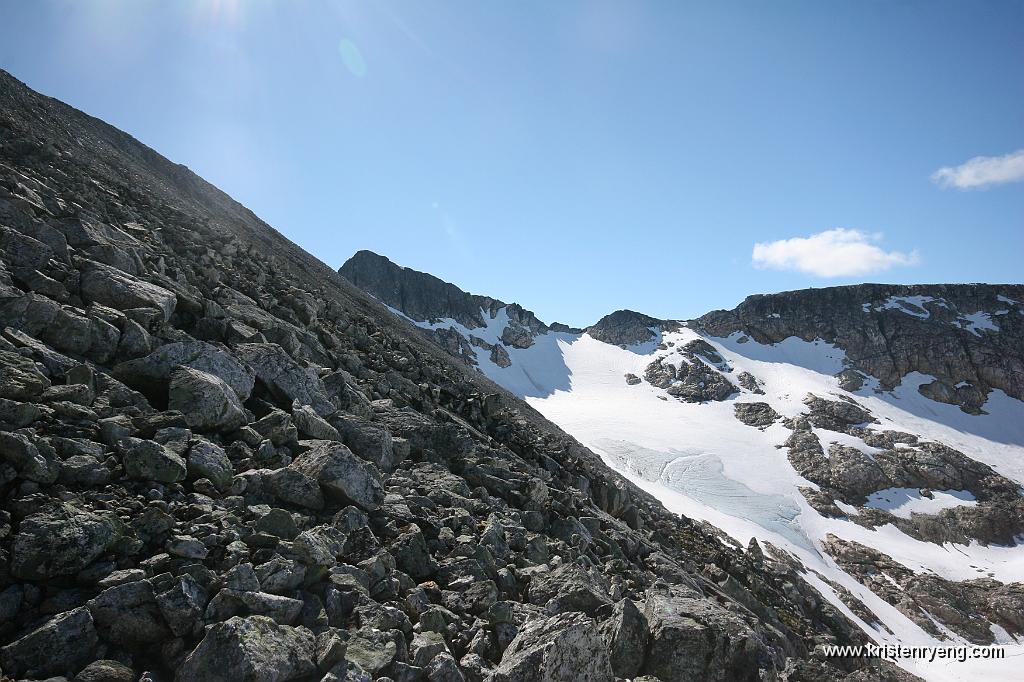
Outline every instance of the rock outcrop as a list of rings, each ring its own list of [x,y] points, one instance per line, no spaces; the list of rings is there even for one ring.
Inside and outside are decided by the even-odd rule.
[[[933,400],[957,405],[968,412],[979,413],[993,388],[1024,400],[1024,285],[958,284],[934,285],[895,285],[865,284],[750,296],[732,311],[713,311],[692,322],[694,327],[719,338],[739,333],[762,343],[775,343],[794,336],[810,342],[819,338],[844,350],[850,366],[841,375],[845,387],[856,391],[866,374],[877,379],[883,390],[897,387],[909,373],[916,372],[932,377],[918,391]]]

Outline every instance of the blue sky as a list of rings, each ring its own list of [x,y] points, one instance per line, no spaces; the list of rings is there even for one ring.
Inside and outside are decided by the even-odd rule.
[[[1024,53],[1024,3],[1015,1],[694,2],[298,1],[61,2],[0,0],[0,65],[34,88],[109,121],[222,188],[333,268],[364,247],[473,291],[520,302],[546,320],[584,325],[619,307],[663,317],[685,318],[737,303],[750,293],[858,282],[1022,281],[1024,245]]]

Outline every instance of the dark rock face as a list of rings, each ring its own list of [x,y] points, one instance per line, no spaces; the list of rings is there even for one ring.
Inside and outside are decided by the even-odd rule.
[[[492,316],[502,308],[506,308],[511,322],[520,330],[520,347],[528,347],[525,337],[548,331],[548,327],[531,312],[516,304],[510,304],[485,296],[470,294],[432,275],[399,266],[385,257],[365,250],[356,253],[339,269],[339,273],[353,284],[388,305],[401,311],[414,320],[434,322],[443,318],[450,318],[470,329],[487,326],[480,309]],[[507,345],[518,345],[507,341]]]
[[[619,310],[603,317],[596,323],[585,330],[589,335],[598,340],[614,345],[625,346],[645,343],[656,338],[656,334],[650,328],[665,328],[672,323],[629,310]]]
[[[732,311],[712,311],[692,323],[697,328],[720,338],[739,331],[761,343],[775,343],[792,336],[809,341],[820,338],[844,350],[852,367],[841,373],[844,387],[856,388],[863,380],[857,372],[876,377],[884,389],[898,386],[908,373],[918,372],[935,377],[934,381],[919,387],[922,394],[934,400],[954,404],[971,413],[980,410],[992,388],[1001,390],[1013,397],[1024,399],[1024,285],[953,284],[947,285],[890,285],[866,284],[751,296]]]
[[[1003,584],[991,579],[982,579],[954,582],[929,573],[915,573],[881,552],[855,542],[843,540],[830,534],[823,544],[824,549],[848,572],[932,635],[940,639],[946,639],[945,633],[937,627],[928,614],[957,634],[976,644],[991,644],[994,640],[990,623],[998,624],[1012,634],[1019,634],[1024,627],[1021,609],[1024,605],[1024,583]]]
[[[493,298],[468,293],[432,275],[399,266],[385,257],[363,249],[354,255],[339,270],[340,274],[353,284],[380,301],[418,322],[436,322],[442,319],[451,319],[470,330],[486,327],[485,315],[492,319],[503,309],[509,320],[498,343],[491,344],[470,333],[469,338],[451,328],[429,330],[436,342],[448,352],[472,365],[476,364],[475,346],[489,351],[491,361],[501,367],[508,367],[510,363],[506,347],[527,348],[533,345],[535,336],[549,332],[549,328],[531,312],[516,304],[508,304]]]
[[[837,668],[812,653],[820,642],[866,642],[864,634],[817,597],[797,572],[767,557],[754,562],[703,525],[675,516],[533,410],[487,382],[216,189],[112,127],[35,93],[0,71],[0,348],[0,664],[5,675],[24,678],[187,680],[577,680],[612,680],[619,670],[673,675],[678,669],[720,675],[790,679],[839,680],[859,661]],[[532,330],[530,316],[510,310],[517,325]],[[705,658],[682,661],[680,649]]]

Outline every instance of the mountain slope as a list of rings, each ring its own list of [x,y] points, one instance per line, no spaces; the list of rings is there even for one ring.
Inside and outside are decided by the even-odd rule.
[[[0,532],[0,671],[11,679],[282,680],[611,680],[643,673],[658,679],[858,680],[878,662],[859,658],[826,660],[814,651],[819,644],[867,641],[850,619],[816,595],[805,574],[785,561],[733,546],[707,525],[676,516],[530,407],[442,351],[417,331],[215,188],[120,131],[32,90],[0,71]],[[885,665],[885,679],[908,679],[899,669]]]
[[[482,373],[519,395],[677,513],[710,522],[744,544],[752,537],[803,567],[824,596],[856,620],[876,641],[919,645],[1005,643],[1017,652],[1023,624],[1015,614],[1024,603],[1024,555],[1016,540],[1024,533],[1024,419],[1020,365],[1024,286],[967,285],[904,286],[864,285],[751,297],[734,311],[717,311],[690,322],[661,321],[628,311],[616,312],[585,332],[539,334],[528,349],[508,349],[509,365],[499,366],[478,355],[474,360]],[[1015,673],[999,662],[903,664],[930,679],[1014,678]],[[397,311],[422,327],[455,332],[470,340],[476,332],[450,319],[416,320],[415,312]],[[490,339],[501,335],[501,310],[485,326]]]

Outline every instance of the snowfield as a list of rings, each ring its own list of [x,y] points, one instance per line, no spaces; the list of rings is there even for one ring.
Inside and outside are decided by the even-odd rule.
[[[707,337],[685,326],[678,331],[659,333],[651,343],[622,348],[599,341],[586,334],[550,333],[537,336],[529,349],[506,348],[513,364],[505,369],[490,362],[485,351],[476,353],[480,372],[526,401],[604,459],[607,464],[662,501],[672,511],[709,522],[745,546],[752,536],[789,551],[806,566],[806,580],[878,642],[944,646],[969,643],[949,631],[947,640],[937,640],[838,567],[820,546],[828,533],[875,548],[916,572],[929,571],[953,581],[989,576],[1003,582],[1024,581],[1024,546],[939,545],[916,540],[889,524],[871,531],[843,518],[825,518],[809,506],[797,487],[817,487],[795,472],[782,445],[792,432],[778,421],[762,430],[743,424],[733,413],[738,402],[766,402],[784,418],[807,412],[803,399],[810,393],[829,399],[849,395],[881,421],[871,428],[906,431],[950,446],[1024,485],[1024,404],[998,391],[991,393],[982,415],[968,415],[954,406],[933,402],[916,390],[934,378],[912,373],[894,391],[884,392],[870,379],[854,394],[841,389],[835,374],[844,368],[845,352],[821,340],[809,342],[792,337],[773,345],[762,345],[737,333],[727,338]],[[625,374],[643,377],[645,368],[658,357],[677,365],[687,361],[678,350],[695,338],[709,342],[726,362],[719,367],[734,384],[738,373],[748,371],[761,382],[764,396],[744,390],[721,402],[684,403],[646,382],[628,386]],[[868,504],[902,517],[976,503],[966,491],[935,490],[930,499],[915,489],[894,488],[873,494]],[[1005,680],[1021,678],[1009,661],[928,662],[902,660],[899,664],[928,680]],[[814,571],[849,590],[867,606],[892,633],[862,623]],[[468,329],[450,320],[414,324],[433,329],[448,327],[491,343],[498,342],[507,319],[502,310],[482,329]],[[826,451],[831,442],[854,446],[871,456],[876,450],[847,434],[815,429]],[[885,303],[912,315],[928,315],[922,304],[939,302],[908,298]],[[1007,657],[1024,656],[1024,645],[997,627],[997,641],[1008,646]],[[976,316],[966,322],[976,334],[992,329],[992,321]],[[852,515],[857,509],[843,504],[843,510]]]

